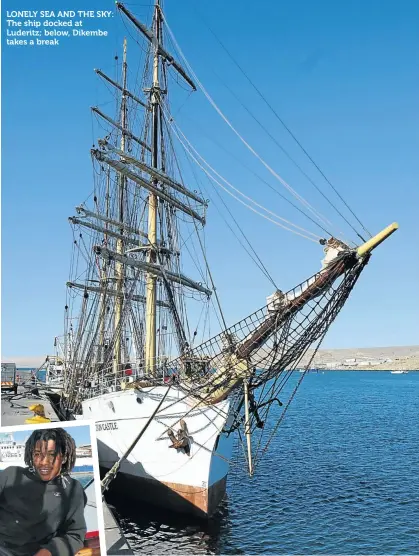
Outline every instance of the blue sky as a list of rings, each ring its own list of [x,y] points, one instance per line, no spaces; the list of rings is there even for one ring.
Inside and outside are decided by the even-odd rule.
[[[77,427],[63,427],[73,438],[77,446],[91,444],[90,433],[90,426],[79,426]],[[15,441],[25,441],[29,437],[33,430],[29,429],[24,431],[21,430],[13,432],[13,434]]]
[[[238,3],[219,0],[199,3],[199,14],[193,1],[165,0],[165,13],[180,46],[205,87],[242,134],[279,174],[352,241],[357,237],[231,95],[231,89],[343,212],[356,223],[246,81],[207,28],[207,22],[351,206],[364,225],[374,234],[396,219],[401,229],[376,252],[343,310],[329,332],[323,345],[330,348],[418,344],[418,187],[419,74],[417,70],[419,5],[416,1],[359,0],[344,2],[297,0],[290,2],[267,0],[263,5],[247,0]],[[40,356],[52,351],[54,335],[61,335],[72,240],[67,218],[90,195],[92,184],[90,149],[100,135],[89,109],[93,105],[109,106],[107,90],[92,69],[99,68],[114,77],[114,54],[120,54],[124,34],[130,40],[136,32],[116,13],[113,2],[73,1],[71,5],[21,0],[18,9],[110,9],[116,14],[110,20],[85,22],[84,28],[109,30],[108,38],[74,38],[55,47],[7,47],[3,31],[2,76],[2,350],[3,358]],[[176,89],[174,96],[176,120],[207,160],[237,187],[277,213],[317,234],[316,227],[285,203],[241,164],[246,164],[289,198],[288,194],[244,148],[201,94]],[[220,203],[212,188],[207,230],[208,256],[227,321],[230,325],[262,306],[273,288],[240,248],[218,212]],[[289,289],[319,269],[322,247],[287,232],[263,220],[222,194],[280,288]],[[127,6],[143,21],[149,22],[148,1]],[[6,10],[16,9],[16,3],[6,0],[2,4],[3,27]],[[140,47],[130,41],[128,56],[136,57]]]

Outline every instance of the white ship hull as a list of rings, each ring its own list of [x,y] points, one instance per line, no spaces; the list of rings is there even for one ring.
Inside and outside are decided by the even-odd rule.
[[[116,484],[130,495],[176,511],[197,513],[206,516],[212,514],[224,496],[232,449],[233,435],[228,436],[220,431],[229,426],[230,401],[226,400],[212,406],[195,407],[197,400],[186,400],[183,392],[173,386],[161,408],[126,460],[122,461]],[[83,418],[94,419],[96,423],[100,466],[108,470],[128,450],[151,416],[167,390],[167,385],[137,391],[131,389],[106,394],[83,401]],[[167,431],[171,428],[175,433],[180,429],[179,421],[183,418],[186,423],[190,439],[190,456],[181,449],[170,448],[171,444]]]

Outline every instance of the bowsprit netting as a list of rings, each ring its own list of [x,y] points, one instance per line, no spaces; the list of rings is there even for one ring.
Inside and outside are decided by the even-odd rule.
[[[170,367],[185,378],[184,385],[189,391],[207,403],[216,403],[230,395],[243,380],[250,380],[252,390],[279,376],[283,371],[291,369],[299,363],[311,345],[322,338],[344,304],[364,267],[367,262],[367,258],[360,260],[353,251],[346,251],[334,260],[328,267],[285,294],[278,291],[266,306],[171,363]]]

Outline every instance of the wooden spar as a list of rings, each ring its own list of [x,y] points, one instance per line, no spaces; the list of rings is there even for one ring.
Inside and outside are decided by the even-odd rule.
[[[146,277],[146,297],[145,348],[145,372],[154,375],[156,372],[156,304],[156,275],[148,270]],[[154,52],[153,63],[153,84],[150,92],[151,96],[150,98],[152,107],[152,167],[158,169],[158,106],[160,88],[159,83],[159,58],[158,43],[160,39],[160,19],[159,2],[157,0],[155,7],[155,15],[154,19],[156,40],[153,43]],[[150,248],[148,252],[148,264],[155,264],[157,259],[155,249],[157,242],[157,196],[155,192],[149,190],[148,203],[148,236],[150,244]],[[157,187],[157,181],[154,177],[153,183],[155,190]]]
[[[75,225],[79,225],[99,232],[104,234],[104,240],[108,236],[113,237],[120,240],[124,240],[126,244],[132,245],[136,247],[145,247],[147,244],[140,244],[138,239],[131,239],[127,238],[123,235],[118,233],[102,227],[75,217],[69,217],[68,221]]]
[[[105,148],[118,156],[123,156],[125,161],[130,163],[150,175],[154,178],[165,184],[188,197],[201,204],[207,206],[207,202],[202,198],[182,185],[178,183],[164,173],[155,168],[149,166],[143,162],[126,153],[122,155],[121,150],[117,149],[104,140],[99,140],[98,142],[101,147]]]
[[[251,440],[250,419],[249,406],[248,383],[246,377],[243,382],[244,386],[244,393],[245,415],[245,433],[247,445],[248,462],[249,472],[250,475],[253,475],[252,450],[251,452]]]
[[[132,227],[126,224],[110,218],[99,213],[96,213],[87,209],[81,205],[76,207],[76,212],[80,215],[82,212],[85,217],[95,218],[106,223],[116,227],[121,230],[127,231],[131,234],[138,235],[147,239],[148,235],[140,230]]]
[[[205,225],[205,217],[201,216],[189,206],[179,201],[175,198],[157,187],[157,179],[153,178],[152,184],[138,174],[130,170],[125,163],[111,159],[98,149],[92,149],[91,152],[96,159],[107,164],[113,168],[118,172],[123,174],[139,186],[148,190],[152,196],[156,197],[155,201],[157,204],[157,198],[161,198],[168,203],[197,220],[203,225]]]
[[[362,257],[369,253],[399,228],[398,223],[394,222],[362,245],[357,248],[357,253],[358,257]]]
[[[210,290],[201,284],[182,274],[164,269],[164,276],[160,265],[146,261],[139,260],[118,253],[110,250],[103,246],[96,245],[92,248],[96,254],[105,259],[118,261],[125,265],[141,269],[155,277],[163,277],[172,282],[177,283],[203,293],[209,297],[212,293]]]
[[[243,381],[247,380],[248,372],[248,362],[254,351],[261,347],[281,324],[291,315],[299,310],[306,302],[320,294],[324,288],[328,286],[331,282],[345,271],[346,267],[346,261],[338,260],[329,270],[319,275],[311,285],[299,296],[290,302],[284,307],[274,312],[260,324],[249,338],[237,346],[236,352],[231,355],[226,365],[217,370],[212,376],[211,381],[211,385],[214,389],[211,396],[206,398],[206,404],[215,404],[225,399],[230,393],[235,388]],[[225,385],[225,378],[227,372],[231,378]],[[353,257],[350,257],[353,265]],[[216,387],[220,384],[219,388]]]
[[[132,99],[145,108],[148,108],[147,104],[142,101],[141,100],[126,89],[124,89],[121,85],[114,81],[105,74],[100,70],[98,69],[93,70],[100,76],[110,83],[111,84],[116,88],[117,88],[124,93],[124,94]]]
[[[158,23],[154,33],[148,29],[145,25],[138,21],[125,7],[122,3],[116,2],[117,6],[130,20],[143,34],[155,48],[156,55],[163,57],[183,78],[191,87],[196,92],[196,87],[193,81],[182,67],[160,44],[160,23]],[[158,10],[158,22],[160,22],[160,8],[159,1],[157,0],[156,5],[156,13]]]
[[[281,310],[273,312],[254,332],[249,338],[239,345],[236,351],[238,358],[246,359],[268,339],[272,333],[281,323],[284,320],[301,308],[307,301],[319,295],[328,284],[343,274],[345,270],[354,264],[354,259],[350,257],[343,259],[338,259],[330,264],[329,268],[318,274],[314,281],[303,293],[287,303],[287,305]],[[371,239],[353,251],[353,254],[361,258],[367,255],[376,247],[393,233],[398,227],[397,223],[393,223]]]
[[[99,293],[103,294],[103,297],[110,296],[114,297],[118,296],[117,292],[112,288],[106,285],[106,278],[103,282],[104,285],[100,287],[87,285],[82,283],[72,282],[67,282],[66,286],[70,288],[74,288],[88,292]],[[130,295],[128,292],[125,296],[127,300],[132,301],[143,303],[147,302],[146,301],[146,297],[134,294]],[[169,304],[163,301],[157,300],[157,305],[161,307],[170,308]]]
[[[298,311],[309,301],[320,295],[330,284],[347,270],[356,264],[356,259],[368,256],[372,250],[388,237],[398,228],[397,224],[393,223],[366,243],[331,262],[327,268],[315,276],[313,282],[299,295],[292,299],[287,301],[285,305],[270,314],[256,329],[250,336],[237,346],[236,351],[231,356],[225,366],[217,370],[212,376],[211,384],[215,386],[219,383],[223,385],[214,391],[210,399],[206,398],[206,403],[218,403],[227,397],[230,392],[247,377],[247,363],[254,352],[258,350],[282,324],[288,318]],[[230,373],[231,379],[226,386],[224,378],[226,370]]]
[[[122,132],[126,136],[136,142],[146,150],[151,151],[151,148],[144,142],[133,134],[124,126],[119,124],[106,115],[102,112],[96,107],[91,107],[91,110],[107,121]]]
[[[252,353],[263,345],[266,340],[270,337],[274,330],[280,326],[282,322],[292,314],[298,311],[306,302],[320,294],[325,286],[338,277],[349,267],[346,260],[339,260],[330,265],[329,269],[319,274],[312,284],[300,295],[293,300],[288,302],[283,308],[277,311],[273,311],[271,315],[259,325],[251,336],[237,347],[236,354],[239,359],[247,359]],[[353,258],[351,258],[352,263],[353,265]]]

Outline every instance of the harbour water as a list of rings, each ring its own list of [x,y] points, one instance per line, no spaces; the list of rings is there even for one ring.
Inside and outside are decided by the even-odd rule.
[[[93,469],[92,472],[88,472],[72,474],[72,477],[80,482],[84,488],[89,483],[93,477]]]
[[[389,372],[334,372],[308,373],[278,432],[252,478],[247,477],[241,447],[237,447],[236,462],[229,477],[228,496],[215,516],[207,522],[165,513],[138,503],[127,503],[114,495],[110,498],[125,534],[135,552],[146,554],[359,554],[419,554],[419,371],[403,375],[394,375]]]

